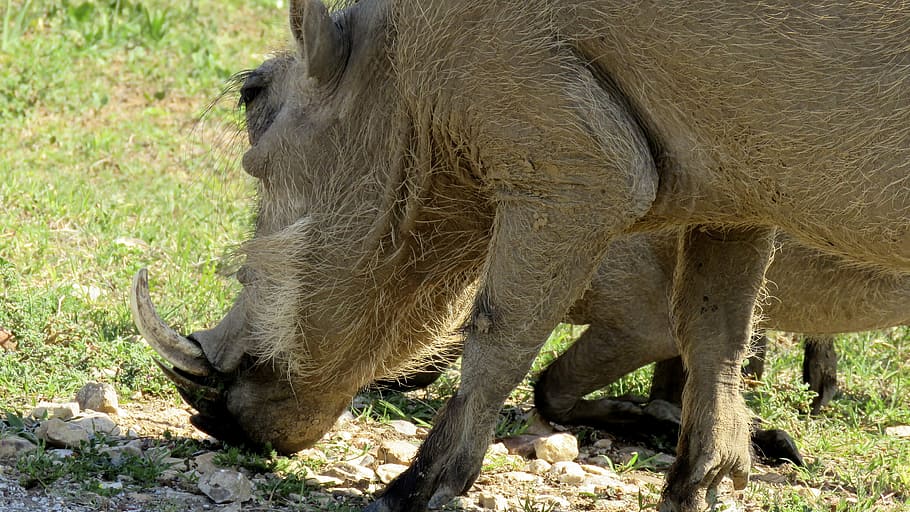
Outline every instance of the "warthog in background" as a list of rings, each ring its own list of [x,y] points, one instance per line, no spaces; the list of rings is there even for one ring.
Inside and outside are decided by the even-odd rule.
[[[296,50],[270,59],[248,75],[242,89],[251,146],[242,160],[245,170],[260,180],[261,196],[254,237],[244,245],[243,291],[218,327],[183,338],[158,321],[138,276],[133,305],[140,330],[175,367],[165,369],[198,410],[196,424],[208,432],[241,434],[291,452],[318,440],[362,385],[400,371],[399,365],[427,347],[423,341],[456,323],[467,291],[477,284],[465,330],[461,387],[442,412],[414,462],[367,510],[416,511],[442,506],[474,483],[503,399],[526,373],[545,337],[585,290],[613,239],[624,233],[674,227],[681,229],[670,304],[672,326],[688,371],[679,446],[661,501],[665,510],[697,510],[703,492],[730,474],[737,489],[746,485],[750,463],[748,421],[740,390],[740,368],[776,225],[806,244],[884,271],[910,271],[910,7],[904,4],[842,1],[782,4],[706,1],[522,0],[362,0],[331,18],[319,1],[294,0],[289,9]]]
[[[590,326],[573,345],[543,371],[535,386],[535,404],[544,417],[557,423],[577,424],[646,431],[650,417],[647,409],[612,400],[583,400],[584,396],[608,385],[627,373],[652,362],[664,362],[656,368],[651,398],[678,403],[682,377],[676,369],[675,362],[679,352],[673,337],[669,301],[672,288],[676,248],[673,235],[633,235],[616,241],[592,281],[590,288],[569,312],[567,322]],[[768,298],[759,302],[759,327],[812,334],[815,341],[808,344],[804,378],[818,395],[811,405],[813,413],[831,399],[836,389],[836,357],[829,339],[817,335],[886,328],[910,323],[910,276],[902,277],[859,268],[843,260],[805,247],[780,235],[781,247],[766,271]]]

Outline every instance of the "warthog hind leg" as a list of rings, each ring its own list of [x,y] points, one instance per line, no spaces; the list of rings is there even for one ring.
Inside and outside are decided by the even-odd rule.
[[[805,340],[805,354],[803,362],[803,381],[809,385],[809,389],[815,392],[817,396],[813,400],[811,404],[811,415],[818,415],[823,407],[831,401],[838,390],[837,379],[837,356],[834,346],[834,339],[830,336],[821,336],[817,337],[807,336]]]

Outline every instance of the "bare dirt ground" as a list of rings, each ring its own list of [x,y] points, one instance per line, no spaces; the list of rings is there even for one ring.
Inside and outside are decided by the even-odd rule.
[[[279,485],[288,479],[287,473],[250,469],[241,463],[225,466],[240,473],[253,484],[251,498],[217,504],[200,491],[199,480],[204,471],[201,460],[213,452],[224,453],[219,444],[193,428],[189,422],[190,410],[165,401],[141,400],[121,405],[123,412],[114,418],[124,433],[130,429],[147,451],[194,439],[201,447],[192,453],[169,458],[173,467],[158,477],[156,485],[135,490],[126,478],[121,486],[116,477],[100,486],[109,492],[87,491],[83,482],[64,477],[45,487],[39,485],[26,489],[20,485],[21,477],[13,463],[0,467],[0,510],[12,512],[168,511],[222,510],[269,511],[302,510],[359,511],[384,484],[374,471],[384,462],[380,447],[392,439],[418,445],[428,430],[406,422],[381,422],[366,416],[345,415],[317,446],[289,458],[290,466],[299,463],[313,469],[296,493]],[[518,455],[509,454],[503,445],[496,445],[488,452],[483,473],[467,495],[459,498],[446,509],[470,511],[491,510],[506,512],[630,511],[655,509],[665,469],[672,456],[588,429],[572,432],[582,441],[576,462],[585,472],[572,478]],[[756,465],[754,486],[794,486],[791,469]],[[720,510],[758,511],[762,508],[750,503],[748,497],[726,485],[719,491]],[[346,476],[352,468],[367,468],[367,476]]]

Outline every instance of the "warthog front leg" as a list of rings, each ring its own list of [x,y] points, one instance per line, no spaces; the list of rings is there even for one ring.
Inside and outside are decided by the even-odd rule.
[[[538,110],[526,113],[531,121],[501,119],[492,128],[496,151],[482,155],[492,169],[485,185],[497,209],[488,250],[466,333],[460,389],[443,410],[410,468],[390,484],[380,499],[367,508],[367,512],[418,512],[446,505],[452,498],[467,491],[480,472],[483,456],[491,440],[500,407],[513,388],[524,378],[542,343],[587,286],[603,258],[612,237],[625,230],[648,211],[656,194],[657,176],[648,146],[624,109],[607,98],[592,83],[592,87],[561,98],[548,97],[540,109],[559,107],[543,115]],[[584,109],[560,107],[561,102],[577,100],[585,94],[597,94]],[[552,130],[544,130],[539,124],[545,118],[556,123]],[[579,111],[591,117],[584,122],[571,118]],[[546,133],[546,139],[524,138],[525,134]]]
[[[572,248],[570,218],[558,218],[558,213],[511,205],[498,212],[496,230],[485,274],[466,333],[460,389],[445,407],[410,468],[390,485],[380,499],[366,510],[373,512],[419,512],[444,506],[454,497],[467,491],[479,474],[484,454],[491,440],[500,407],[511,391],[527,373],[541,345],[585,286],[607,246],[608,235],[597,234],[598,242]],[[525,227],[542,213],[548,216],[553,228],[536,231]]]
[[[688,378],[683,394],[682,428],[677,451],[677,458],[668,475],[660,510],[668,512],[694,512],[702,509],[702,491],[715,489],[724,476],[731,475],[736,490],[746,487],[750,467],[750,430],[747,411],[741,393],[741,367],[749,340],[754,305],[770,256],[773,230],[765,228],[718,230],[696,227],[681,235],[672,301],[672,316],[675,332],[688,373]]]

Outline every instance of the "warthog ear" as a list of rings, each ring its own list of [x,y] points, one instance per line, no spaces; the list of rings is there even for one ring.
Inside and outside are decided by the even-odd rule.
[[[307,74],[321,83],[325,83],[332,79],[335,74],[341,70],[344,62],[344,44],[340,28],[335,24],[321,0],[290,0],[290,28],[297,43],[300,56],[307,63]]]

